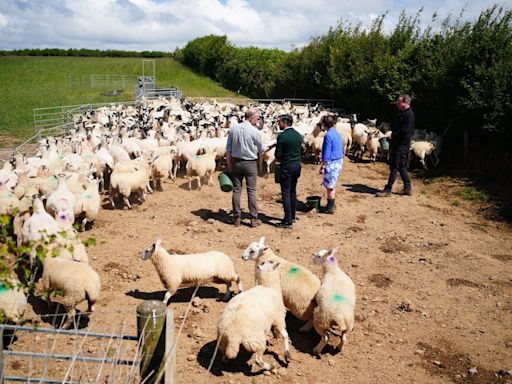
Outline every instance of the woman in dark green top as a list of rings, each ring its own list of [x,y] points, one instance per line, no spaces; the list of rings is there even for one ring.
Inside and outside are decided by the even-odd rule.
[[[275,154],[276,162],[280,167],[280,182],[284,212],[284,218],[281,223],[277,224],[276,227],[291,229],[296,216],[296,187],[301,171],[301,161],[302,145],[303,139],[301,134],[292,127],[293,119],[290,115],[282,115],[278,117],[278,126],[284,131],[277,137],[276,149]]]

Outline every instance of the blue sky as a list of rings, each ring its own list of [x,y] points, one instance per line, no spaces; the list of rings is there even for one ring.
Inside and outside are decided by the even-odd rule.
[[[307,44],[312,36],[324,34],[341,19],[354,23],[361,22],[363,26],[369,26],[374,18],[387,12],[385,30],[392,30],[402,9],[412,16],[423,6],[421,17],[423,25],[429,24],[433,14],[437,12],[439,23],[448,13],[457,16],[464,7],[464,19],[473,20],[485,9],[494,3],[512,9],[512,0],[491,1],[445,0],[422,1],[418,0],[362,0],[356,1],[332,0],[106,0],[0,0],[0,49],[5,50],[27,48],[73,48],[174,51],[176,47],[182,47],[192,39],[209,34],[226,35],[231,42],[238,46],[254,46],[287,50]]]

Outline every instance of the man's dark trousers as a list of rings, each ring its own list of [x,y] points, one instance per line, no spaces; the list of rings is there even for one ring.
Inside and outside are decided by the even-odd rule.
[[[411,182],[407,170],[407,160],[409,153],[409,146],[400,146],[392,150],[390,160],[390,173],[388,181],[385,187],[385,191],[391,191],[394,183],[397,177],[397,173],[399,173],[403,181],[404,185],[404,189],[411,189]]]
[[[290,225],[295,218],[296,210],[296,188],[298,179],[301,173],[301,162],[284,165],[280,169],[280,182],[282,197],[283,205],[285,216],[283,221]]]

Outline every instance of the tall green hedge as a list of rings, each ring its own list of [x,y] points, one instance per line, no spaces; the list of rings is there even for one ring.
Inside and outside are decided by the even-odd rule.
[[[449,17],[439,22],[434,14],[432,25],[441,24],[441,28],[421,27],[419,21],[421,13],[411,16],[402,13],[395,28],[387,34],[383,28],[386,15],[376,18],[369,30],[343,21],[323,35],[315,37],[306,46],[287,53],[276,49],[240,48],[231,44],[225,36],[205,36],[192,41],[175,54],[177,58],[195,70],[211,77],[226,87],[254,98],[278,97],[321,98],[335,99],[337,105],[350,112],[360,113],[364,117],[376,117],[390,120],[394,109],[393,102],[398,94],[405,92],[411,94],[417,118],[417,127],[444,133],[460,140],[463,130],[468,130],[472,136],[490,138],[497,146],[512,138],[511,118],[512,112],[512,10],[494,5],[482,12],[476,20],[463,22],[461,18],[453,19]]]

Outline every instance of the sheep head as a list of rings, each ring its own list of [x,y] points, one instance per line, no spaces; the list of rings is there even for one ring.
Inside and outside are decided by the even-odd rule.
[[[260,242],[252,242],[244,251],[242,255],[242,259],[246,261],[249,260],[255,260],[259,258],[264,250],[268,248],[269,247],[265,245],[265,237],[261,237],[259,241]]]
[[[153,244],[144,250],[140,253],[140,256],[142,260],[146,260],[150,259],[157,248],[160,247],[162,241],[161,238],[157,238],[154,244]]]
[[[330,250],[327,250],[323,249],[317,252],[313,255],[313,260],[314,264],[334,263],[336,260],[335,255],[338,251],[340,247],[338,246]]]

